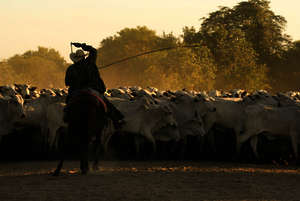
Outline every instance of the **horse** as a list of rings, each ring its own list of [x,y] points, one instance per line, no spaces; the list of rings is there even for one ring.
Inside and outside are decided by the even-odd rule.
[[[95,154],[94,169],[98,169],[98,158],[99,150],[101,147],[101,137],[102,133],[107,121],[107,107],[105,102],[98,96],[90,90],[81,90],[69,100],[67,107],[67,123],[68,127],[65,135],[61,137],[59,144],[61,151],[61,158],[53,175],[58,176],[59,175],[65,159],[66,147],[66,141],[75,138],[79,139],[80,157],[80,164],[81,174],[87,174],[89,170],[88,153],[88,148],[91,141],[95,138],[94,148]]]

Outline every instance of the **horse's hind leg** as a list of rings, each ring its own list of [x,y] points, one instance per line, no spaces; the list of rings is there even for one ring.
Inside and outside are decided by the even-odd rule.
[[[80,148],[80,156],[81,154],[80,160],[80,164],[81,174],[85,175],[86,174],[87,174],[89,170],[88,159],[88,142],[81,141]]]
[[[64,159],[61,159],[56,169],[53,174],[53,176],[59,176],[61,169],[63,165]]]
[[[97,134],[96,139],[94,143],[94,147],[92,148],[94,148],[93,152],[94,150],[94,155],[95,155],[93,166],[93,170],[96,171],[98,170],[98,167],[99,157],[101,149],[101,141],[100,137],[102,136],[98,135]]]

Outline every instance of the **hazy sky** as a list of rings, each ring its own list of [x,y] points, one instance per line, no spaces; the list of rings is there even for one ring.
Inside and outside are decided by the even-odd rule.
[[[68,56],[70,52],[70,41],[85,42],[98,47],[102,39],[115,34],[122,29],[126,27],[133,28],[139,25],[145,25],[149,28],[155,30],[160,34],[164,31],[167,32],[172,32],[179,36],[184,26],[194,26],[198,29],[200,24],[199,19],[207,16],[207,14],[218,9],[218,6],[227,6],[232,7],[242,0],[0,0],[0,60],[8,58],[16,54],[21,54],[28,50],[37,50],[37,46],[42,46],[56,49],[69,61]],[[287,34],[291,35],[294,40],[300,40],[300,0],[271,0],[271,9],[277,14],[284,16],[287,21]]]

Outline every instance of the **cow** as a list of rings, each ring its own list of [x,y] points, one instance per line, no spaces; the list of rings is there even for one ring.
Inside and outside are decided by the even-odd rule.
[[[241,145],[239,138],[241,133],[243,132],[244,118],[244,105],[242,101],[229,100],[220,98],[219,98],[214,101],[209,102],[213,107],[215,112],[208,112],[203,115],[203,120],[205,125],[205,129],[207,133],[211,131],[214,126],[217,125],[226,129],[232,129],[235,139],[234,138],[235,142],[236,157],[238,157],[240,153],[239,152]],[[216,149],[214,141],[215,141],[214,137],[210,135],[210,146],[212,147],[213,151],[216,151]]]
[[[15,85],[7,85],[5,86],[0,86],[0,94],[4,97],[13,97],[19,93],[16,92],[16,88]]]
[[[300,104],[298,101],[294,100],[289,96],[283,93],[277,93],[275,97],[277,99],[278,103],[278,107],[283,107],[296,106],[296,107],[298,106],[299,108]]]
[[[30,98],[30,85],[24,84],[26,85],[15,84],[15,89],[19,95],[20,94],[24,99],[26,99]]]
[[[202,138],[206,133],[204,128],[204,124],[201,116],[203,113],[202,109],[198,103],[198,97],[186,91],[177,91],[175,92],[167,91],[163,93],[163,96],[155,99],[158,104],[166,106],[170,108],[177,123],[180,136],[180,143],[177,143],[180,149],[178,154],[179,158],[184,157],[188,152],[188,148],[192,148],[189,145],[189,141],[201,143]],[[196,147],[197,152],[201,150],[201,145]],[[195,151],[193,154],[198,155]]]
[[[50,147],[52,149],[57,149],[57,143],[56,138],[57,140],[56,132],[58,128],[66,125],[63,121],[63,109],[65,105],[64,102],[65,97],[54,96],[45,94],[42,94],[39,98],[31,99],[26,101],[24,105],[24,109],[26,114],[26,118],[19,122],[24,126],[32,126],[38,128],[40,128],[44,146],[45,151],[48,152]]]
[[[166,106],[157,104],[150,99],[145,96],[141,96],[134,99],[130,101],[124,99],[109,97],[108,98],[121,112],[124,116],[124,124],[121,129],[120,133],[129,133],[142,137],[152,144],[153,153],[156,151],[156,140],[172,140],[170,139],[179,140],[179,133],[177,129],[177,124],[174,118],[171,110]],[[135,138],[136,153],[139,153],[140,147],[140,137]],[[104,143],[107,144],[110,138],[108,136]]]
[[[248,95],[243,98],[243,103],[246,105],[252,105],[259,104],[272,106],[277,107],[279,106],[279,102],[277,97],[270,94],[263,90],[259,90],[254,92],[253,93]]]
[[[107,92],[107,93],[109,96],[123,99],[129,100],[133,97],[131,95],[127,93],[122,89],[109,89]]]
[[[3,136],[4,136],[12,132],[15,127],[15,124],[22,120],[25,116],[23,105],[24,101],[23,99],[20,95],[4,96],[3,97],[0,93],[0,141]]]
[[[239,137],[239,143],[243,143],[251,138],[251,145],[254,153],[257,158],[259,158],[259,155],[257,151],[257,135],[264,133],[275,136],[289,136],[291,140],[293,150],[296,160],[298,160],[298,143],[300,132],[300,108],[295,106],[287,107],[275,107],[259,104],[254,105],[250,105],[245,108],[245,116],[246,116],[244,129],[244,133]]]
[[[47,136],[48,141],[48,145],[51,150],[58,150],[57,131],[60,127],[67,127],[67,126],[63,119],[64,113],[64,109],[66,105],[65,103],[61,102],[53,102],[48,105],[47,104],[46,113],[46,128],[42,130],[48,132],[48,138]]]
[[[178,91],[175,93],[175,97],[171,98],[170,101],[171,101],[170,106],[172,110],[180,131],[181,137],[184,138],[188,135],[195,136],[203,136],[206,134],[204,129],[204,125],[201,117],[201,113],[200,108],[196,103],[196,98],[187,93],[183,91]]]

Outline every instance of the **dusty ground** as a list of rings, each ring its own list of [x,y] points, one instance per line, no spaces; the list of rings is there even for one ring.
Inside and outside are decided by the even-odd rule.
[[[273,165],[255,165],[224,163],[200,162],[127,162],[129,161],[116,162],[106,161],[102,162],[100,170],[91,172],[89,175],[85,176],[78,175],[78,168],[79,162],[75,161],[67,161],[62,176],[54,177],[49,175],[49,171],[53,171],[57,162],[30,162],[0,163],[0,201],[18,200],[29,201],[63,201],[68,200],[72,201],[121,200],[157,200],[161,201],[202,200],[300,200],[300,168],[290,167],[277,167]]]

